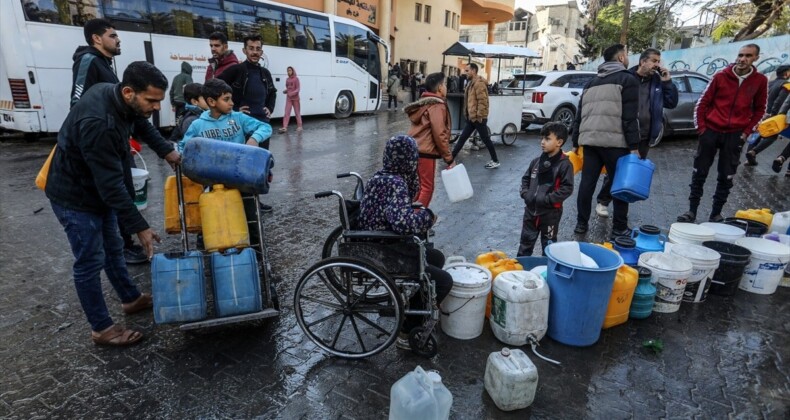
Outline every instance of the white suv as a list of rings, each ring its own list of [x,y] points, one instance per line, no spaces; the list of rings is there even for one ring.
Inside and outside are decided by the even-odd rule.
[[[525,127],[531,124],[543,124],[550,121],[562,122],[570,131],[574,120],[583,88],[596,76],[596,72],[588,71],[542,71],[527,73],[523,75],[516,75],[514,80],[502,91],[513,93],[520,93],[523,89],[524,95],[522,106],[522,122]]]

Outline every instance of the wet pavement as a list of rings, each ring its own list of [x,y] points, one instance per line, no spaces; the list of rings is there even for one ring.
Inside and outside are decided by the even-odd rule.
[[[771,297],[740,292],[733,297],[710,296],[705,304],[683,304],[678,314],[658,314],[603,331],[599,342],[587,348],[568,347],[545,337],[540,352],[563,363],[557,367],[532,356],[541,377],[532,407],[511,413],[500,412],[484,390],[483,375],[488,354],[502,348],[486,324],[483,335],[467,342],[440,335],[440,353],[430,361],[392,347],[368,360],[348,361],[329,356],[310,342],[298,328],[292,308],[294,284],[308,267],[318,261],[325,238],[338,223],[335,199],[313,199],[314,192],[330,189],[351,193],[353,181],[335,179],[334,174],[354,170],[368,177],[378,168],[384,143],[390,134],[404,132],[409,125],[402,112],[383,112],[338,121],[324,118],[307,118],[303,134],[275,135],[271,144],[276,161],[274,184],[264,200],[275,208],[266,221],[267,239],[283,310],[279,318],[243,326],[185,334],[173,326],[155,325],[151,313],[123,316],[118,299],[105,282],[105,294],[114,320],[139,329],[147,335],[143,343],[128,349],[94,347],[71,281],[72,257],[65,236],[42,192],[32,183],[53,142],[0,142],[0,381],[0,418],[348,418],[367,419],[387,417],[390,385],[417,365],[438,370],[454,398],[452,419],[527,418],[788,418],[790,399],[790,289],[781,288]],[[524,207],[518,195],[519,181],[530,159],[539,152],[538,138],[534,132],[520,135],[514,146],[496,145],[503,166],[494,171],[482,168],[488,157],[486,150],[461,154],[475,188],[474,198],[451,205],[439,181],[433,205],[440,218],[434,243],[448,255],[462,255],[472,260],[476,254],[496,248],[515,255]],[[657,167],[650,200],[631,206],[630,225],[648,223],[667,228],[686,207],[694,139],[669,139],[650,152]],[[730,215],[740,208],[765,207],[786,210],[790,181],[771,172],[770,163],[780,144],[759,156],[760,166],[740,169],[725,214]],[[143,153],[151,173],[149,208],[143,213],[159,233],[163,231],[162,186],[169,169],[148,150]],[[559,239],[574,240],[575,194],[566,203]],[[586,240],[599,241],[608,235],[610,219],[593,218]],[[131,267],[134,280],[147,292],[152,287],[148,265]],[[716,177],[710,175],[700,215],[707,215]],[[646,339],[663,339],[664,351],[657,355],[641,346]],[[178,236],[168,236],[158,251],[178,250]]]

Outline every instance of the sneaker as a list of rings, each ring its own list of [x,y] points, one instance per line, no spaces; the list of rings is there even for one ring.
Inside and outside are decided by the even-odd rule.
[[[587,232],[588,230],[588,226],[587,224],[577,223],[576,228],[575,226],[574,233],[577,234],[583,234]]]
[[[783,156],[779,156],[773,161],[771,169],[776,173],[779,173],[781,170],[785,160]]]
[[[124,249],[123,253],[127,264],[140,264],[148,262],[148,258],[143,249],[140,245],[133,245],[130,247]]]
[[[302,132],[303,130],[304,129],[300,126],[298,126],[296,130],[298,132]]]
[[[720,223],[724,222],[724,217],[720,214],[715,214],[717,215],[712,215],[710,216],[708,221],[714,223]]]
[[[600,203],[599,202],[596,206],[595,210],[598,216],[606,218],[609,217],[608,207]]]
[[[492,160],[485,164],[485,168],[488,169],[494,169],[499,167],[500,166],[500,162],[494,161]]]
[[[278,129],[278,133],[283,133],[287,132],[287,128],[283,127],[282,127]]]
[[[617,230],[613,229],[610,236],[610,240],[613,241],[617,238],[620,237],[631,237],[632,233],[632,229],[628,228],[623,229],[625,230]]]
[[[399,335],[395,343],[396,347],[400,349],[410,351],[411,349],[409,341],[408,334],[403,333],[399,333]]]
[[[261,203],[260,204],[260,210],[265,213],[271,213],[273,212],[273,208],[271,206]]]
[[[759,163],[756,160],[756,154],[752,151],[748,152],[747,152],[745,156],[747,161],[745,164],[747,166],[755,166]]]
[[[677,217],[677,221],[679,222],[688,223],[695,223],[696,218],[696,214],[693,212],[689,211]]]

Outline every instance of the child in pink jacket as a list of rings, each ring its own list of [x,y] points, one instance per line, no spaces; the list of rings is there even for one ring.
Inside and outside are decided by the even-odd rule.
[[[297,131],[302,131],[302,121],[300,113],[300,101],[299,97],[300,87],[300,83],[293,67],[288,66],[287,71],[288,77],[286,80],[286,89],[284,92],[286,95],[285,112],[283,118],[283,126],[278,131],[282,133],[286,132],[290,117],[292,107],[293,108],[297,124]]]

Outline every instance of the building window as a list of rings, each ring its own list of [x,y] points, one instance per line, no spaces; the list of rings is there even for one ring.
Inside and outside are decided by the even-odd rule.
[[[462,35],[460,36],[459,37],[459,41],[462,42],[469,42],[469,36],[467,35]]]
[[[415,21],[419,21],[418,22],[422,20],[422,4],[418,3],[416,3],[415,6]]]
[[[446,27],[450,27],[451,25],[451,12],[447,10],[445,12],[445,19],[444,26]]]
[[[526,29],[526,22],[522,21],[518,21],[514,22],[510,22],[509,27],[510,31],[521,31]]]
[[[555,52],[557,51],[557,47],[556,46],[552,46],[551,48],[550,46],[550,50],[551,52]]]
[[[533,32],[531,37],[531,41],[537,41],[539,37],[539,31],[535,31],[537,32]]]
[[[453,13],[453,28],[457,30],[459,29],[459,21],[460,15],[458,15],[455,13]]]
[[[430,23],[431,21],[431,11],[432,7],[430,5],[426,5],[425,7],[424,22],[426,23]]]

